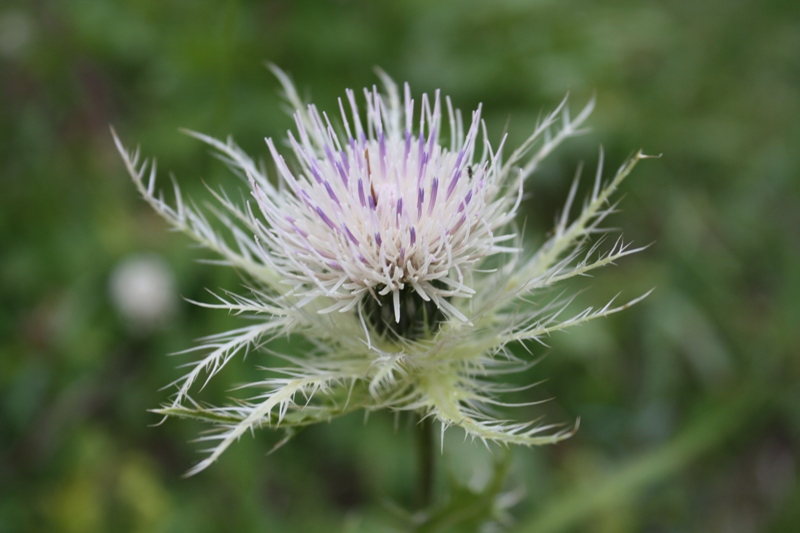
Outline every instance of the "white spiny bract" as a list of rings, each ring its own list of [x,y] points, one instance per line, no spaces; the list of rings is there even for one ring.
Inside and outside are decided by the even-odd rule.
[[[564,140],[579,134],[593,103],[571,118],[565,101],[540,121],[532,135],[506,159],[489,144],[478,107],[465,130],[460,112],[438,93],[416,105],[406,84],[402,96],[387,75],[379,74],[386,93],[365,89],[366,113],[360,111],[355,93],[348,90],[335,123],[313,105],[304,106],[286,74],[273,68],[295,112],[296,132],[287,134],[292,157],[288,163],[270,138],[266,141],[277,170],[277,184],[230,140],[223,142],[190,131],[191,135],[210,145],[235,173],[248,182],[254,200],[239,205],[223,192],[212,192],[220,204],[210,212],[225,232],[221,233],[195,204],[185,202],[176,184],[174,203],[167,203],[155,185],[156,165],[126,151],[114,136],[128,170],[144,199],[174,227],[186,233],[245,275],[251,288],[246,294],[222,293],[208,306],[255,317],[246,327],[205,338],[193,351],[203,354],[175,384],[177,391],[171,403],[156,411],[165,415],[198,418],[212,423],[215,429],[201,439],[214,443],[209,455],[189,472],[194,474],[212,464],[227,447],[247,431],[264,426],[286,429],[288,438],[298,428],[358,409],[409,410],[438,419],[443,430],[454,425],[481,441],[530,445],[554,443],[571,435],[573,429],[495,419],[489,405],[505,405],[497,397],[508,389],[492,381],[492,376],[522,370],[531,364],[507,351],[508,344],[538,341],[556,331],[622,310],[636,301],[565,316],[568,301],[559,298],[538,307],[528,301],[562,280],[587,273],[637,251],[619,240],[604,254],[597,250],[602,221],[615,209],[608,198],[643,155],[638,152],[604,185],[599,168],[592,191],[579,215],[570,217],[577,181],[549,239],[535,253],[526,253],[514,222],[526,181],[544,157]],[[239,387],[258,391],[230,406],[212,407],[196,402],[189,394],[195,384],[208,381],[238,354],[258,350],[247,360],[265,364],[265,379]],[[310,341],[305,353],[274,354],[263,347],[271,338],[300,334]],[[440,141],[445,126],[450,135],[445,145]]]

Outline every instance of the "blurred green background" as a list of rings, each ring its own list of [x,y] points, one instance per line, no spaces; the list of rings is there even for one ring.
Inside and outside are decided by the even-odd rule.
[[[597,96],[590,134],[565,144],[530,182],[526,232],[533,247],[550,228],[580,160],[593,170],[602,143],[609,173],[637,148],[664,157],[641,163],[623,187],[624,201],[611,223],[647,250],[581,284],[583,305],[596,305],[620,291],[629,299],[655,286],[650,298],[624,313],[550,339],[549,356],[518,382],[550,378],[526,398],[555,397],[548,405],[513,413],[519,419],[546,413],[548,422],[582,420],[576,436],[555,447],[515,450],[506,489],[524,491],[509,530],[544,532],[797,531],[800,523],[800,144],[800,3],[786,0],[559,1],[312,1],[73,0],[62,2],[5,0],[0,10],[0,532],[390,531],[400,523],[387,502],[410,506],[415,482],[411,421],[377,412],[365,426],[360,413],[305,431],[276,454],[265,455],[277,437],[265,431],[243,439],[209,470],[187,480],[180,477],[199,457],[200,445],[190,442],[204,427],[189,421],[159,422],[148,410],[164,401],[188,356],[166,357],[199,337],[237,326],[237,318],[191,306],[179,298],[205,299],[205,287],[237,289],[242,281],[230,270],[199,263],[208,256],[174,233],[139,200],[112,145],[110,123],[128,145],[158,158],[163,177],[174,171],[187,195],[206,201],[203,184],[237,184],[201,145],[176,131],[180,126],[236,140],[250,153],[267,158],[263,137],[281,137],[292,124],[282,108],[277,82],[262,64],[270,60],[291,74],[303,94],[330,111],[345,89],[375,84],[375,65],[420,93],[441,88],[465,112],[482,102],[493,140],[507,128],[514,147],[568,91],[574,108]],[[136,321],[113,304],[113,273],[130,264],[145,264],[164,279],[162,314]],[[446,479],[485,477],[497,452],[466,442],[452,430],[439,464],[439,499],[447,499]],[[249,376],[254,364],[233,364],[208,391],[218,397]]]

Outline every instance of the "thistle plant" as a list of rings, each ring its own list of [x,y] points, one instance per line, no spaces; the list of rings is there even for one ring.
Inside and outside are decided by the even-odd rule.
[[[365,88],[362,102],[351,89],[339,103],[339,117],[333,120],[313,105],[304,105],[287,75],[272,67],[294,112],[296,131],[288,133],[285,149],[266,139],[276,172],[272,177],[231,140],[223,142],[196,132],[187,133],[207,144],[249,186],[251,199],[237,202],[223,190],[211,189],[217,203],[205,210],[185,200],[176,184],[172,203],[156,188],[156,163],[126,150],[115,134],[117,146],[140,194],[169,224],[215,254],[219,262],[239,270],[248,282],[246,292],[218,292],[205,306],[251,317],[241,328],[209,336],[187,352],[201,354],[177,382],[174,397],[157,412],[169,417],[190,417],[207,421],[213,428],[200,439],[212,443],[209,454],[188,473],[203,471],[245,432],[264,427],[284,430],[287,440],[302,427],[357,410],[407,410],[439,422],[442,431],[455,426],[479,441],[532,446],[555,443],[573,434],[573,426],[496,418],[496,405],[504,406],[502,375],[527,369],[533,362],[509,350],[514,343],[532,347],[552,333],[620,311],[640,299],[567,314],[570,301],[550,288],[571,277],[582,276],[639,250],[620,239],[608,241],[603,223],[616,207],[609,198],[643,155],[637,152],[607,181],[602,177],[602,157],[589,195],[579,213],[571,213],[579,184],[576,178],[550,236],[536,251],[526,251],[516,221],[527,182],[544,158],[566,139],[581,134],[594,102],[571,116],[566,100],[539,121],[531,135],[507,157],[503,156],[505,136],[496,148],[490,144],[479,106],[467,122],[447,97],[422,95],[417,105],[407,84],[401,89],[381,72],[382,90]],[[194,393],[232,361],[252,351],[246,362],[262,368],[263,378],[237,387],[241,397],[230,405],[210,406],[195,399]],[[309,341],[306,353],[274,353],[267,344],[278,336],[301,336]]]

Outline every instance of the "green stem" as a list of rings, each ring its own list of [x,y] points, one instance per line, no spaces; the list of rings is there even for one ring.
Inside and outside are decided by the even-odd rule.
[[[418,503],[420,509],[427,509],[432,503],[433,490],[435,478],[434,474],[435,465],[433,423],[431,418],[420,414],[420,418],[417,425],[418,466],[419,470]]]

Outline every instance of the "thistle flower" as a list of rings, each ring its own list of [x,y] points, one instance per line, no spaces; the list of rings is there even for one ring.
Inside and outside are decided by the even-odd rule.
[[[237,204],[223,191],[212,191],[219,205],[210,210],[222,233],[202,210],[185,200],[176,184],[172,205],[156,189],[156,165],[125,150],[115,134],[116,144],[135,183],[145,200],[172,225],[243,273],[250,286],[245,294],[223,292],[204,305],[254,317],[248,325],[203,339],[200,345],[187,351],[203,354],[177,382],[173,401],[156,411],[167,416],[200,418],[212,424],[214,430],[200,439],[214,443],[209,455],[188,473],[196,473],[210,465],[243,433],[261,427],[283,428],[289,438],[299,428],[359,409],[409,410],[437,419],[443,431],[452,425],[485,442],[530,445],[552,444],[573,434],[570,427],[495,419],[491,405],[505,405],[498,396],[508,390],[490,378],[523,369],[532,363],[511,353],[509,344],[539,342],[551,333],[620,311],[639,300],[565,316],[569,299],[555,298],[546,305],[534,306],[528,300],[567,278],[582,275],[639,250],[618,239],[606,252],[599,252],[603,221],[616,208],[608,199],[644,154],[637,153],[604,185],[600,163],[590,196],[574,219],[570,214],[577,188],[577,178],[549,239],[534,253],[525,252],[515,221],[527,179],[562,141],[579,134],[593,106],[592,101],[573,118],[564,100],[506,160],[502,155],[505,136],[496,149],[489,142],[479,106],[466,124],[448,97],[422,95],[418,108],[406,83],[402,93],[389,77],[379,72],[384,92],[365,88],[363,111],[352,89],[339,102],[340,122],[333,122],[313,105],[304,106],[288,76],[273,68],[294,111],[296,131],[287,133],[292,158],[288,163],[271,138],[266,141],[278,174],[275,182],[231,140],[222,142],[198,133],[187,132],[210,146],[251,189],[252,200]],[[256,361],[268,364],[264,378],[238,389],[252,392],[235,404],[218,407],[199,404],[190,394],[198,381],[208,381],[238,354],[259,351]],[[275,354],[263,348],[272,338],[288,334],[305,336],[314,348],[305,353]]]

